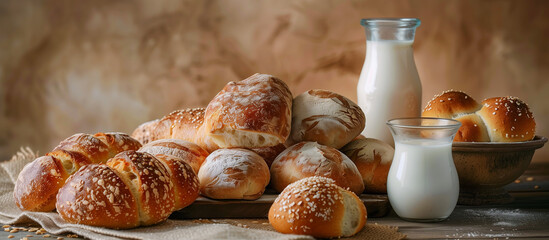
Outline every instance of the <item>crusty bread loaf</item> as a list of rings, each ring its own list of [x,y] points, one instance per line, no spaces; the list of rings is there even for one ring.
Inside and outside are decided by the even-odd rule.
[[[299,234],[310,235],[314,237],[321,238],[349,237],[359,232],[365,225],[367,218],[366,208],[362,202],[354,193],[337,186],[333,180],[325,177],[309,177],[300,180],[289,185],[275,200],[269,211],[268,218],[273,228],[282,233],[291,234]]]
[[[341,149],[340,149],[357,167],[362,177],[365,187],[365,192],[370,193],[387,193],[387,180],[388,174],[394,155],[394,148],[388,144],[380,140],[371,138],[367,138],[363,139],[357,139],[352,141]]]
[[[463,124],[456,134],[454,141],[459,142],[508,142],[527,141],[533,139],[535,135],[535,120],[527,105],[519,99],[514,97],[504,97],[490,98],[485,100],[480,104],[463,92],[451,90],[436,96],[426,106],[422,114],[423,117],[452,118],[459,121]]]
[[[258,154],[246,149],[232,148],[234,149],[220,149],[213,152],[207,157],[198,174],[200,185],[201,195],[215,199],[244,199],[253,200],[259,198],[263,193],[270,180],[269,168],[265,162]]]
[[[68,177],[84,165],[95,163],[104,163],[111,157],[121,151],[128,150],[137,150],[141,145],[138,141],[122,133],[99,133],[92,135],[79,133],[72,136],[61,142],[54,150],[26,165],[19,175],[14,190],[14,196],[16,204],[20,209],[28,211],[52,211],[55,207],[55,197],[58,191],[63,185]]]
[[[168,218],[173,211],[188,205],[194,201],[198,195],[198,180],[190,166],[183,161],[172,156],[164,155],[153,156],[147,153],[137,152],[132,150],[119,153],[103,165],[90,164],[82,168],[69,178],[66,183],[59,191],[56,204],[57,210],[63,219],[70,223],[84,224],[94,226],[120,229],[131,228],[143,225],[150,225],[158,223]]]
[[[254,148],[274,146],[285,142],[290,132],[291,116],[292,96],[290,91],[285,83],[279,79],[273,76],[264,74],[254,74],[248,78],[237,82],[229,82],[213,99],[207,106],[204,119],[204,134],[208,135],[220,148],[238,147]]]
[[[208,155],[208,152],[197,145],[193,143],[187,141],[176,139],[163,139],[150,142],[144,145],[138,150],[141,152],[146,152],[151,154],[155,156],[162,154],[172,156],[181,159],[191,166],[195,173],[198,173],[200,167]]]
[[[290,147],[281,153],[274,161],[271,166],[271,185],[276,191],[280,192],[290,184],[304,178],[314,176],[322,176],[334,179],[336,184],[344,188],[347,188],[359,195],[364,191],[364,185],[360,173],[354,163],[346,156],[337,149],[319,144],[315,142],[301,142]]]
[[[323,145],[329,146],[338,149],[345,145],[360,134],[365,126],[365,115],[359,106],[347,98],[336,93],[325,90],[310,90],[299,95],[293,100],[292,114],[292,124],[291,133],[287,142],[288,146],[304,141],[315,141]]]
[[[483,107],[477,113],[483,120],[491,140],[494,142],[512,142],[533,140],[535,133],[536,124],[532,113],[529,109],[528,105],[516,97],[498,97],[486,99],[482,103]]]

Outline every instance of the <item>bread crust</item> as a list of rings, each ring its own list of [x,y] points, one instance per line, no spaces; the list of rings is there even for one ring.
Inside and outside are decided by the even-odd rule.
[[[290,147],[281,153],[274,161],[271,166],[271,185],[276,191],[281,192],[290,184],[304,178],[314,176],[321,176],[333,179],[337,185],[346,188],[357,194],[361,194],[364,190],[364,185],[359,171],[352,161],[342,153],[336,149],[313,142],[301,142]]]
[[[482,107],[479,103],[467,94],[463,92],[455,90],[448,90],[436,96],[428,102],[422,113],[422,117],[428,117],[447,118],[452,119],[464,115],[476,112]]]
[[[535,136],[535,131],[536,123],[532,113],[526,103],[515,97],[497,97],[485,99],[482,103],[482,109],[476,113],[483,119],[492,142],[510,142],[527,141],[532,140]]]
[[[292,125],[290,137],[288,138],[287,145],[292,145],[304,141],[314,141],[320,144],[332,147],[338,149],[345,145],[360,134],[364,128],[366,119],[364,113],[358,105],[342,95],[326,90],[314,89],[298,95],[293,101],[292,114]]]
[[[394,149],[388,144],[377,139],[369,138],[357,139],[352,141],[341,149],[340,149],[357,167],[362,177],[365,188],[364,192],[369,193],[387,193],[387,180],[388,174],[394,155]]]
[[[290,132],[291,122],[291,117],[292,95],[289,89],[285,83],[279,79],[273,76],[265,74],[254,74],[248,78],[237,82],[229,82],[212,100],[206,108],[204,124],[204,133],[210,137],[220,148],[237,147],[253,148],[274,146],[285,142]]]
[[[146,152],[151,154],[154,156],[161,155],[159,154],[172,156],[180,159],[184,161],[191,166],[194,172],[197,173],[205,160],[209,153],[198,145],[191,142],[186,141],[178,139],[161,139],[148,143],[144,145],[138,150],[141,152]]]
[[[83,166],[94,163],[99,164],[105,163],[111,155],[127,149],[137,150],[141,145],[138,141],[122,133],[98,133],[94,135],[79,133],[71,136],[64,140],[44,157],[39,157],[25,167],[18,177],[14,190],[14,197],[18,207],[22,210],[31,211],[47,212],[55,209],[55,202],[57,193],[69,176]]]
[[[287,234],[298,234],[309,235],[320,238],[348,237],[357,233],[364,227],[367,218],[365,206],[355,194],[336,185],[332,179],[321,177],[309,177],[300,180],[289,185],[276,199],[270,209],[268,216],[270,224],[279,232]],[[352,212],[353,216],[347,213]]]
[[[207,157],[198,174],[200,185],[200,190],[202,195],[213,199],[242,199],[253,200],[259,198],[263,193],[270,180],[269,168],[263,159],[257,154],[247,149],[234,148],[230,149],[220,149],[213,152]]]

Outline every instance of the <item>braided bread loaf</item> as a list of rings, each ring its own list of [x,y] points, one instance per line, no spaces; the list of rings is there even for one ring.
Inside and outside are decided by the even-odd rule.
[[[132,150],[120,153],[103,165],[93,164],[83,167],[68,179],[66,184],[58,191],[56,207],[61,216],[66,222],[118,229],[123,229],[155,224],[167,219],[172,212],[189,205],[198,197],[199,191],[198,178],[190,166],[182,159],[167,155],[160,154],[156,156],[143,152],[137,152]]]
[[[30,211],[52,211],[55,207],[55,198],[58,191],[63,185],[68,177],[82,167],[89,164],[98,163],[104,163],[110,158],[123,151],[140,149],[141,145],[138,141],[123,133],[99,133],[92,135],[79,133],[67,138],[51,151],[44,156],[38,158],[26,165],[19,175],[15,185],[14,196],[16,204],[20,209]]]

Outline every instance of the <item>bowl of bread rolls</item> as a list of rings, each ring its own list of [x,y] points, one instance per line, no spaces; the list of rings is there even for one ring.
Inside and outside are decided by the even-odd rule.
[[[480,103],[464,92],[453,90],[448,90],[434,97],[426,106],[422,113],[422,117],[433,117],[454,119],[460,121],[462,124],[455,137],[452,150],[454,162],[458,173],[460,184],[460,196],[457,204],[471,205],[492,204],[502,204],[512,202],[513,198],[502,188],[518,178],[528,167],[536,149],[540,148],[547,142],[547,138],[535,135],[536,123],[533,114],[527,104],[518,98],[514,97],[494,97],[485,99]]]

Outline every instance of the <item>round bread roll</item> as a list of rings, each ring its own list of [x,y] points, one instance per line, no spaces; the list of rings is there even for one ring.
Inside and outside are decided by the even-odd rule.
[[[428,103],[424,109],[422,115],[424,117],[448,118],[451,119],[472,113],[476,112],[481,108],[480,104],[464,92],[453,90],[444,91],[442,94],[437,95],[432,99]]]
[[[314,176],[321,176],[333,179],[337,185],[350,190],[359,195],[364,191],[364,185],[360,173],[354,163],[346,156],[337,149],[319,144],[315,142],[301,142],[290,147],[281,153],[274,161],[271,166],[271,185],[276,191],[281,192],[290,184],[304,178]]]
[[[350,158],[357,167],[362,177],[365,187],[365,192],[370,193],[387,193],[387,180],[388,174],[394,155],[394,148],[388,144],[380,140],[371,138],[367,138],[363,139],[357,139],[344,146],[340,151]]]
[[[484,122],[480,116],[475,113],[471,113],[454,119],[460,121],[462,125],[458,130],[453,141],[458,142],[490,142],[491,140]]]
[[[356,137],[361,133],[365,126],[365,115],[359,106],[347,98],[336,93],[325,90],[310,90],[299,95],[293,100],[292,114],[292,126],[290,135],[287,142],[288,146],[304,141],[314,141],[324,145],[339,149]]]
[[[535,130],[536,124],[532,112],[530,112],[528,105],[516,97],[496,97],[487,99],[482,102],[483,108],[476,113],[483,119],[491,141],[496,142],[515,142],[532,140],[535,136]]]
[[[277,231],[287,234],[299,234],[310,235],[314,237],[321,238],[349,237],[359,232],[365,225],[367,218],[366,208],[362,202],[355,194],[336,185],[333,179],[322,177],[309,177],[300,180],[289,185],[275,200],[269,211],[268,219],[271,224]]]
[[[208,156],[199,171],[198,176],[202,195],[214,199],[241,199],[254,200],[260,197],[263,193],[270,180],[270,176],[269,169],[265,161],[257,154],[250,150],[234,148],[235,149],[220,149],[213,152]]]
[[[195,173],[198,173],[200,167],[205,160],[208,155],[208,152],[196,144],[187,141],[176,139],[161,139],[146,144],[138,150],[141,152],[146,152],[151,154],[154,156],[161,154],[175,157],[181,159],[191,166]]]

